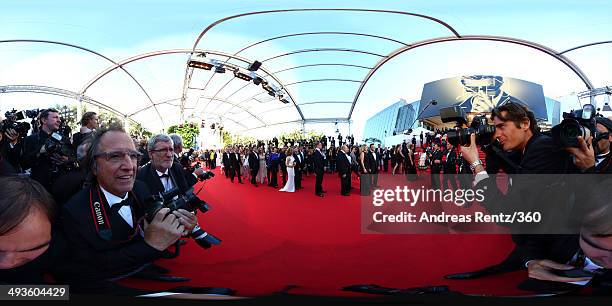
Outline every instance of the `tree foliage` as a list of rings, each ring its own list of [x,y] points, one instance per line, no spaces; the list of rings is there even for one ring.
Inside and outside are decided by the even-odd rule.
[[[167,129],[169,134],[175,133],[181,136],[183,140],[183,144],[184,148],[191,148],[195,147],[196,139],[199,134],[199,127],[196,123],[184,122],[186,123],[171,126]]]

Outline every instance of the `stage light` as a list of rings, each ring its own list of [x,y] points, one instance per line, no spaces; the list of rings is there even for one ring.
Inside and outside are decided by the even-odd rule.
[[[247,70],[252,71],[257,71],[259,69],[262,64],[262,63],[256,60],[257,61],[255,61],[251,64],[250,65],[247,69]]]
[[[280,90],[274,84],[270,84],[270,83],[266,81],[267,82],[262,82],[262,88],[266,91],[267,91],[270,96],[274,97],[278,94],[276,93]]]
[[[206,70],[210,70],[214,67],[217,62],[216,60],[206,58],[205,54],[201,53],[191,57],[190,58],[188,62],[188,67],[202,69]]]
[[[215,65],[215,72],[218,73],[225,73],[226,69],[221,65],[217,65],[216,67]]]
[[[241,68],[237,67],[234,71],[234,76],[238,78],[246,81],[250,81],[253,80],[253,76],[252,76],[251,72],[245,70]]]
[[[253,83],[256,85],[260,85],[262,83],[263,79],[261,77],[257,76],[253,78]]]

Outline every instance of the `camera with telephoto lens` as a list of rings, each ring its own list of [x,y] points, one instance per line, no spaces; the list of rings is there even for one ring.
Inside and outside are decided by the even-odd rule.
[[[176,210],[183,209],[195,213],[198,209],[203,213],[207,212],[211,207],[204,201],[198,198],[193,192],[193,188],[189,188],[183,195],[178,188],[174,188],[166,192],[151,196],[145,200],[146,217],[148,222],[151,222],[158,211],[164,208],[169,208],[171,213]],[[220,239],[205,231],[198,226],[196,226],[190,234],[190,237],[194,239],[199,246],[206,249],[221,243]]]
[[[466,114],[460,106],[451,106],[453,107],[441,108],[440,111],[440,115],[442,123],[456,122],[456,127],[447,131],[448,141],[455,147],[459,145],[464,146],[469,146],[471,143],[470,136],[473,132],[476,137],[476,144],[480,146],[489,146],[493,141],[493,137],[495,133],[495,125],[489,125],[486,116],[483,115],[475,116],[468,128],[461,128],[468,123]]]
[[[586,141],[591,136],[595,136],[597,132],[596,127],[596,122],[595,118],[597,115],[595,107],[591,104],[585,104],[582,109],[577,110],[573,110],[568,113],[564,112],[563,115],[563,121],[551,129],[551,134],[554,141],[556,143],[562,147],[580,147],[577,136],[581,136]]]
[[[197,176],[198,180],[201,181],[207,180],[215,176],[215,174],[211,171],[202,171],[204,172],[198,175]]]
[[[17,122],[28,118],[33,119],[38,116],[39,110],[37,109],[21,111],[13,110],[5,112],[5,118],[0,124],[0,132],[6,132],[11,129],[17,132],[20,138],[26,137],[31,127],[31,124],[26,122]]]

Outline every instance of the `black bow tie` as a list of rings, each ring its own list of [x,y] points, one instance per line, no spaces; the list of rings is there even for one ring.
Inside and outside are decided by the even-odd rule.
[[[170,177],[168,173],[167,175],[166,173],[158,176],[161,178],[169,178]]]
[[[119,210],[124,206],[130,206],[131,202],[128,196],[128,198],[118,203],[113,204],[111,208],[111,212],[114,213],[118,213]]]

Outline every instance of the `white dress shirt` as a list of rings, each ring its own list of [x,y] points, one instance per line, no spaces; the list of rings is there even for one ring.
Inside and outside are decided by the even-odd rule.
[[[165,173],[160,172],[156,170],[156,172],[161,182],[164,187],[164,191],[166,191],[166,192],[174,188],[174,186],[171,178],[169,175],[169,169],[166,169]],[[169,176],[161,178],[161,176],[165,174]]]
[[[100,186],[100,187],[103,192],[105,198],[110,207],[127,199],[128,197],[128,193],[122,198],[112,194]],[[131,226],[129,227],[133,227],[133,221],[132,212],[130,206],[122,206],[119,210],[118,212],[121,217]]]

